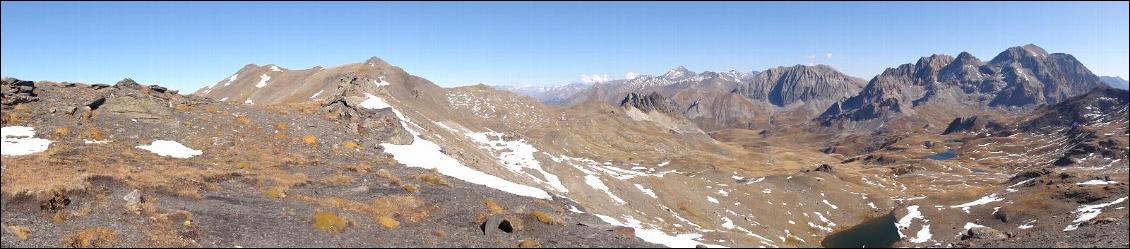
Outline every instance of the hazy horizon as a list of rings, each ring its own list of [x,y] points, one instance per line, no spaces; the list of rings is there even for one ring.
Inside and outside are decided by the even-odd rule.
[[[598,3],[217,3],[47,3],[3,2],[2,76],[34,80],[111,83],[127,76],[143,83],[163,85],[188,92],[228,77],[245,64],[274,64],[291,70],[354,63],[376,56],[445,87],[477,84],[502,85],[556,85],[595,79],[622,79],[629,73],[658,75],[680,65],[696,72],[736,70],[746,72],[780,66],[826,64],[855,77],[870,79],[883,70],[936,53],[955,55],[964,51],[986,61],[1009,47],[1033,43],[1052,53],[1072,54],[1097,75],[1128,78],[1130,37],[1127,2],[1051,3],[766,3],[632,2]]]

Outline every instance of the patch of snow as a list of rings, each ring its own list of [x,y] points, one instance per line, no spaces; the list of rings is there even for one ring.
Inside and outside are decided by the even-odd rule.
[[[969,213],[971,207],[985,204],[997,201],[1003,200],[1003,198],[999,197],[995,193],[988,196],[983,197],[977,200],[962,204],[953,206],[950,208],[961,208],[964,212]]]
[[[163,156],[185,159],[202,154],[202,151],[189,148],[175,141],[163,140],[156,140],[148,145],[141,145],[135,147]]]
[[[384,78],[384,76],[379,76],[378,79],[373,81],[377,88],[378,87],[387,86],[391,85],[390,83],[383,80]]]
[[[219,100],[220,101],[226,101],[228,98],[229,97],[225,97]]]
[[[252,99],[248,98],[249,99],[246,99],[244,103],[246,104],[250,104],[253,105],[254,103]]]
[[[545,199],[552,199],[551,195],[544,190],[508,181],[504,179],[478,171],[463,165],[457,160],[442,152],[440,147],[436,144],[423,138],[417,130],[409,125],[411,120],[377,96],[366,93],[367,99],[361,103],[361,107],[373,109],[391,108],[402,124],[414,137],[413,143],[408,145],[398,145],[386,143],[381,144],[387,153],[392,154],[395,160],[410,167],[430,169],[436,169],[442,174],[471,183],[485,186],[517,195]]]
[[[0,128],[0,137],[2,137],[0,145],[0,155],[9,156],[18,156],[31,154],[41,152],[47,150],[52,141],[45,139],[35,138],[35,132],[34,127],[14,126]]]
[[[1095,179],[1097,180],[1091,180],[1083,182],[1077,183],[1077,185],[1102,185],[1111,184],[1115,184],[1118,182],[1112,181],[1099,180]]]
[[[657,196],[652,190],[648,189],[643,186],[639,184],[634,184],[634,186],[638,188],[640,191],[649,196],[653,198],[657,198]]]
[[[1080,215],[1072,222],[1076,223],[1066,227],[1063,231],[1069,231],[1077,229],[1079,225],[1083,222],[1088,221],[1097,217],[1102,211],[1101,209],[1109,206],[1116,205],[1123,202],[1127,200],[1127,197],[1122,197],[1112,202],[1100,204],[1090,205],[1083,205],[1075,211]]]
[[[824,204],[829,206],[834,209],[838,209],[838,207],[837,206],[832,204],[826,199],[822,200],[822,201]]]
[[[260,81],[255,85],[257,88],[261,88],[267,85],[268,81],[272,78],[266,74],[262,74],[260,78]]]
[[[662,167],[667,165],[671,162],[669,161],[665,161],[663,162],[662,162],[656,165],[659,167]]]
[[[520,139],[508,141],[502,137],[506,134],[495,132],[483,132],[473,133],[469,132],[464,135],[482,147],[492,152],[492,156],[496,157],[502,166],[514,173],[527,176],[536,182],[547,185],[551,188],[560,192],[568,192],[568,190],[562,183],[557,176],[547,171],[542,168],[540,162],[535,159],[534,153],[540,151],[530,144],[526,143],[524,139]],[[536,171],[541,174],[544,180],[530,174],[526,173],[526,169]]]
[[[314,94],[310,97],[310,99],[314,99],[318,97],[318,96],[324,92],[324,90],[320,90]]]
[[[570,205],[569,211],[575,213],[586,213],[582,211],[581,210],[574,206]]]
[[[772,192],[772,190],[768,188],[766,188],[762,190],[762,193],[767,194],[771,194]]]
[[[113,141],[107,140],[91,140],[85,139],[83,140],[85,144],[106,144]]]
[[[1031,220],[1027,222],[1019,226],[1018,225],[1018,229],[1026,230],[1031,228],[1035,226],[1034,225],[1031,225],[1037,221],[1038,220]]]
[[[710,196],[707,196],[706,199],[710,202],[717,204],[720,202],[716,199]]]
[[[239,75],[238,73],[237,73],[228,78],[227,82],[223,85],[226,86],[228,86],[232,84],[236,80]]]
[[[282,70],[278,67],[274,65],[272,65],[271,67],[270,65],[270,70],[273,71],[280,71]]]
[[[704,245],[708,247],[721,247],[723,246],[704,244],[697,241],[703,236],[700,234],[683,234],[669,235],[662,231],[655,229],[646,229],[638,224],[628,224],[622,223],[614,218],[597,214],[593,214],[603,221],[610,224],[620,226],[630,227],[634,228],[636,237],[648,242],[662,245],[673,248],[693,248],[699,245]]]
[[[627,204],[624,200],[613,194],[605,184],[597,176],[589,174],[584,177],[586,184],[590,185],[591,187],[595,189],[604,191],[608,196],[616,202],[620,204]]]

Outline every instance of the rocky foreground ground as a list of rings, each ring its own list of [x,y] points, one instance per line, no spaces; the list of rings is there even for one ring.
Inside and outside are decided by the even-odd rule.
[[[2,247],[366,247],[657,247],[636,238],[631,228],[609,226],[565,199],[544,200],[522,197],[452,179],[428,170],[404,167],[374,148],[369,136],[396,137],[398,131],[376,128],[365,134],[348,130],[373,124],[353,125],[342,113],[350,106],[317,106],[253,107],[181,95],[158,86],[145,86],[127,80],[112,86],[4,80],[3,126],[34,128],[34,137],[51,141],[46,149],[22,155],[9,155],[9,136],[5,135],[5,155],[2,161]],[[162,141],[183,146],[180,151],[156,148]],[[383,115],[368,112],[369,118]]]

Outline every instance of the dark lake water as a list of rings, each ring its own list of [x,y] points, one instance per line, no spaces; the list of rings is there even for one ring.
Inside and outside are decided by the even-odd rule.
[[[862,223],[845,230],[831,234],[821,241],[821,245],[826,248],[887,248],[891,246],[899,240],[898,230],[895,224],[896,220],[894,214],[891,213],[883,216],[867,220]]]
[[[949,160],[955,158],[957,155],[956,151],[952,149],[949,149],[944,152],[938,153],[927,157],[927,159],[934,160]]]

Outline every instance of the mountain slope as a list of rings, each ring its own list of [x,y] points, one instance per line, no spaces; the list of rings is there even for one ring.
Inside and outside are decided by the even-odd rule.
[[[1101,80],[1070,55],[1058,53],[1050,54],[1037,46],[1029,44],[1021,47],[1012,47],[999,54],[986,64],[966,52],[955,58],[945,55],[935,55],[921,58],[918,62],[888,69],[871,80],[858,95],[832,105],[819,118],[825,126],[846,122],[894,118],[901,115],[913,115],[920,106],[952,106],[942,112],[957,114],[965,109],[986,110],[993,107],[1006,108],[1017,107],[1028,108],[1043,104],[1054,104],[1085,93],[1102,85]]]

